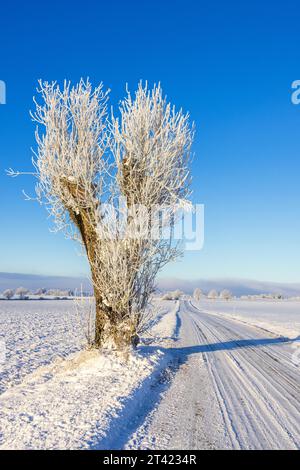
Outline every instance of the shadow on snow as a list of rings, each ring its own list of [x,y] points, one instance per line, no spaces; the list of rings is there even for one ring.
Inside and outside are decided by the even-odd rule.
[[[123,449],[133,435],[142,424],[147,431],[147,419],[157,408],[164,394],[169,387],[172,379],[179,367],[185,363],[191,355],[198,354],[209,353],[217,351],[228,351],[242,348],[270,346],[285,343],[300,342],[300,336],[292,340],[284,337],[234,340],[223,342],[183,347],[172,347],[168,348],[157,346],[139,346],[138,353],[142,356],[148,356],[154,353],[161,352],[164,354],[160,368],[155,370],[130,396],[121,399],[121,404],[122,408],[116,416],[112,418],[107,434],[96,443],[91,444],[91,449],[99,449],[114,450]],[[173,338],[174,341],[178,341],[181,324],[180,314],[176,313],[176,325]],[[132,441],[138,448],[138,442]],[[155,442],[151,443],[155,449]]]

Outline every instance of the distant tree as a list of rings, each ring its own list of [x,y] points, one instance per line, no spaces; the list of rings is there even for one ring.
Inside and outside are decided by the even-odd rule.
[[[60,297],[68,297],[69,295],[69,291],[67,290],[53,289],[51,289],[47,291],[47,294],[51,296]]]
[[[184,294],[183,292],[179,290],[175,290],[167,293],[162,297],[162,300],[179,300],[182,295]]]
[[[199,301],[202,295],[202,290],[200,288],[197,288],[194,290],[193,297],[196,301]]]
[[[280,293],[275,293],[273,296],[273,298],[279,300],[281,300],[285,297]]]
[[[18,287],[15,293],[15,294],[20,297],[19,298],[24,300],[25,299],[27,294],[28,294],[29,290],[23,287],[19,287],[19,289]]]
[[[184,292],[180,290],[175,290],[173,293],[174,300],[179,300],[181,296],[185,295],[184,294]]]
[[[34,294],[37,295],[41,295],[46,294],[47,290],[46,288],[39,288],[39,290],[38,288]]]
[[[220,298],[227,300],[230,300],[232,298],[232,294],[229,290],[225,289],[223,290],[222,290],[220,294]]]
[[[214,289],[212,289],[208,294],[208,298],[211,299],[216,299],[218,296],[218,292]]]
[[[10,300],[14,295],[14,290],[10,289],[6,289],[3,293],[4,294],[2,294],[5,299]]]

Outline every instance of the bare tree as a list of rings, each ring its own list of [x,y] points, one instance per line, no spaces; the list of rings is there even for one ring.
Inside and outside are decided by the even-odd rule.
[[[3,293],[4,294],[2,294],[5,299],[10,300],[14,295],[14,290],[10,289],[6,289]]]
[[[47,293],[47,289],[45,288],[41,288],[37,289],[34,293],[34,295],[42,295]]]
[[[179,300],[184,293],[183,292],[179,290],[175,290],[175,291],[168,292],[162,296],[162,300]]]
[[[227,300],[233,299],[232,298],[232,293],[227,289],[223,289],[225,290],[222,290],[220,294],[220,298]]]
[[[15,295],[19,296],[20,299],[24,300],[29,291],[28,289],[23,287],[20,287],[16,289],[15,294]]]
[[[36,111],[33,117],[43,129],[43,133],[36,131],[38,150],[34,163],[38,183],[36,189],[37,199],[44,204],[55,220],[57,229],[64,229],[65,233],[81,242],[91,267],[91,277],[95,298],[95,342],[96,346],[111,345],[118,348],[137,343],[139,328],[153,288],[156,275],[163,266],[181,253],[181,247],[173,244],[171,229],[169,238],[153,236],[152,221],[162,209],[172,227],[178,208],[189,207],[190,183],[189,161],[193,132],[189,123],[189,116],[175,110],[164,98],[160,86],[156,86],[151,90],[140,84],[134,98],[129,93],[120,106],[120,118],[113,116],[109,122],[106,108],[108,96],[101,85],[93,90],[90,82],[81,80],[75,88],[66,83],[62,89],[55,83],[39,82],[42,104],[36,103]],[[18,173],[11,170],[10,174],[15,177]]]
[[[211,299],[216,299],[218,296],[218,292],[214,289],[212,289],[208,294],[208,298]]]
[[[193,298],[197,301],[199,301],[201,298],[202,294],[202,290],[200,288],[196,288],[193,293]]]

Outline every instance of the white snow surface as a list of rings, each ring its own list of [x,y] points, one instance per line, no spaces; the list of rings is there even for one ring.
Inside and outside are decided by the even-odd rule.
[[[151,333],[129,357],[106,351],[87,350],[72,301],[0,301],[0,339],[5,341],[7,349],[6,360],[0,366],[0,449],[263,449],[300,449],[300,388],[299,365],[291,360],[299,347],[299,302],[243,301],[194,301],[187,298],[180,301],[159,301],[154,303],[156,314]]]
[[[300,336],[300,301],[282,300],[255,300],[251,301],[241,300],[234,300],[226,301],[218,300],[212,301],[204,299],[200,303],[201,309],[211,313],[220,313],[231,318],[235,318],[240,321],[259,327],[275,334],[285,336],[292,339]]]
[[[85,338],[80,327],[80,322],[73,301],[63,300],[59,301],[53,300],[14,300],[8,301],[0,300],[0,341],[5,339],[6,353],[6,359],[4,367],[0,375],[0,393],[10,387],[19,383],[28,374],[32,372],[42,365],[49,364],[55,359],[67,357],[71,353],[82,349],[85,343]]]
[[[85,340],[78,332],[79,323],[72,302],[64,301],[4,301],[0,303],[1,338],[5,339],[7,350],[6,360],[0,370],[0,381],[3,392],[0,396],[0,449],[50,449],[103,448],[102,441],[109,442],[111,447],[116,446],[116,438],[125,424],[129,428],[131,416],[135,414],[136,402],[143,402],[143,397],[160,377],[160,372],[169,360],[166,353],[157,348],[149,351],[147,346],[125,358],[114,353],[82,349]],[[165,343],[172,340],[176,323],[177,302],[162,303],[157,309],[157,317],[152,328],[152,335]]]

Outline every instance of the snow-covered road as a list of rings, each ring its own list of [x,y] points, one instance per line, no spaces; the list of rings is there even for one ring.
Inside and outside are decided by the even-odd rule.
[[[180,301],[156,301],[156,313],[150,336],[142,341],[136,352],[127,359],[112,352],[81,349],[80,328],[74,320],[74,327],[68,327],[75,314],[70,304],[63,302],[5,302],[0,308],[0,339],[4,337],[7,347],[7,354],[0,370],[0,449],[207,449],[300,449],[300,383],[299,364],[293,360],[300,347],[298,328],[298,303],[288,304],[280,303],[283,312],[289,309],[295,313],[278,318],[278,303],[259,304],[263,314],[256,313],[257,303],[246,304],[238,300],[226,303],[204,300],[197,303],[187,298]],[[295,337],[283,338],[277,329],[295,333]],[[271,312],[276,311],[276,322]]]
[[[293,346],[294,342],[271,334],[262,329],[223,315],[202,310],[201,305],[184,299],[180,304],[179,319],[181,326],[180,342],[172,352],[182,363],[169,389],[165,394],[158,408],[135,434],[131,442],[142,447],[151,447],[151,442],[155,442],[158,447],[171,448],[182,446],[186,448],[201,448],[205,447],[243,449],[291,449],[300,447],[300,383],[299,368],[292,363]]]

